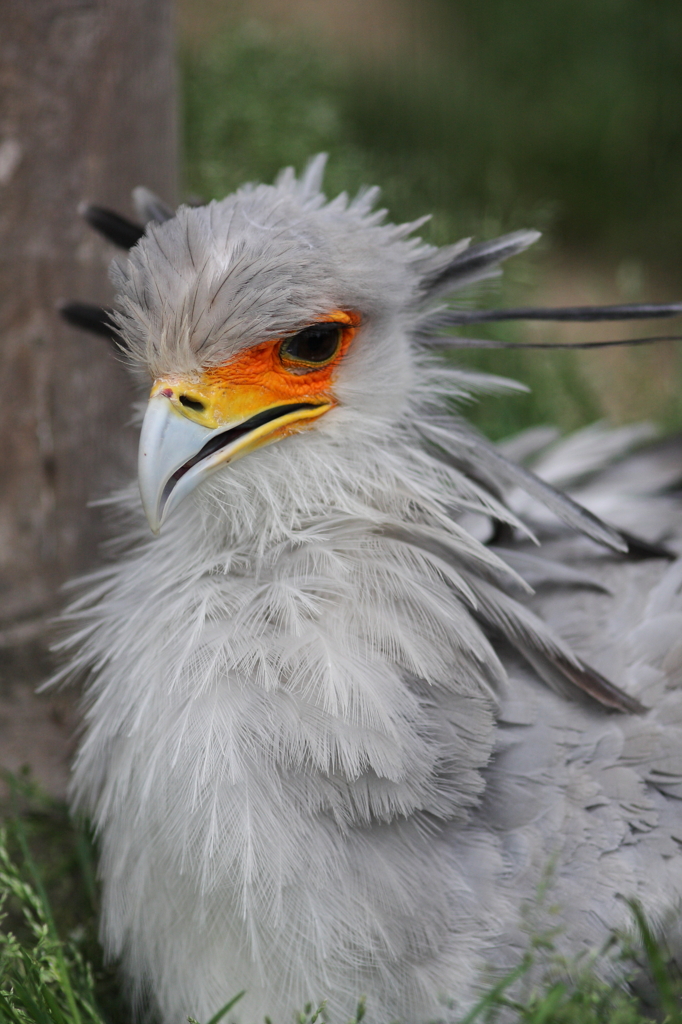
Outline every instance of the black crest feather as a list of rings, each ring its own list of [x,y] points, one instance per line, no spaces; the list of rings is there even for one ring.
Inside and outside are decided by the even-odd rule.
[[[144,227],[104,207],[84,203],[79,206],[79,212],[88,224],[116,246],[128,250],[134,246],[143,236],[145,232]]]
[[[121,336],[113,317],[113,311],[107,308],[75,301],[67,301],[58,306],[60,314],[67,322],[73,326],[105,338],[119,346],[121,345]]]

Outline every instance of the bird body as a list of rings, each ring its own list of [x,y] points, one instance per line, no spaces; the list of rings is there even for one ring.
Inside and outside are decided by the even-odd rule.
[[[140,481],[151,537],[134,487],[111,499],[120,531],[107,566],[89,577],[70,611],[69,672],[89,671],[85,735],[74,768],[73,805],[90,813],[100,836],[104,943],[139,992],[148,989],[166,1024],[209,1017],[241,989],[240,1021],[285,1020],[306,1002],[326,999],[330,1021],[344,1021],[366,993],[369,1020],[417,1022],[452,1015],[474,999],[484,965],[510,966],[522,941],[523,915],[551,865],[552,900],[563,909],[557,945],[568,953],[593,948],[629,917],[621,896],[639,898],[656,926],[677,913],[682,893],[682,759],[682,700],[679,684],[682,570],[662,559],[628,562],[619,533],[555,493],[475,434],[451,407],[473,391],[508,386],[498,379],[447,368],[414,341],[442,292],[480,278],[537,236],[524,231],[481,247],[436,249],[408,238],[417,225],[384,225],[371,193],[325,202],[318,159],[299,180],[291,174],[151,227],[114,274],[120,297],[119,327],[134,369],[148,372],[154,385],[141,432]],[[535,556],[521,536],[528,536],[543,499],[552,508],[552,536]],[[477,525],[494,519],[516,533],[513,545],[496,548],[477,539]],[[678,512],[670,499],[641,496],[638,511],[659,516],[658,533]],[[647,714],[614,712],[581,695],[570,699],[556,689],[579,685],[605,703]]]

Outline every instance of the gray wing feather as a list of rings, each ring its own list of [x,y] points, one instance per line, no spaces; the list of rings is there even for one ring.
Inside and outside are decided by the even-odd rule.
[[[596,577],[595,573],[568,566],[562,562],[556,561],[513,548],[488,545],[497,555],[521,576],[534,589],[545,586],[572,586],[592,588],[605,592],[609,592],[605,583]]]
[[[679,853],[682,782],[682,709],[677,671],[664,663],[682,628],[682,565],[676,564],[658,578],[651,566],[619,562],[603,566],[609,587],[617,599],[593,592],[588,600],[574,592],[555,597],[551,605],[543,599],[542,608],[556,623],[569,621],[582,628],[586,655],[618,666],[619,675],[652,709],[644,716],[603,717],[594,707],[567,702],[536,685],[522,663],[507,659],[510,676],[508,696],[503,696],[495,756],[486,772],[487,785],[479,819],[493,823],[508,837],[505,843],[515,888],[532,899],[535,885],[540,883],[541,849],[565,866],[550,881],[550,903],[562,907],[557,945],[572,954],[597,942],[619,918],[627,926],[627,913],[618,910],[618,894],[635,895],[643,901],[654,925],[682,890],[681,860]]]
[[[518,487],[542,503],[568,525],[601,544],[619,552],[627,552],[627,543],[619,536],[618,532],[603,522],[568,496],[556,490],[529,470],[507,459],[481,438],[458,429],[448,431],[436,422],[419,422],[417,427],[422,436],[432,444],[434,453],[444,461],[465,469],[473,466],[474,470],[497,478],[498,482]]]

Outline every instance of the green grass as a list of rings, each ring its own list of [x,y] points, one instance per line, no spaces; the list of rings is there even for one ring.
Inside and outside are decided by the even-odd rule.
[[[0,1024],[124,1024],[130,1021],[130,1012],[112,969],[103,967],[96,939],[97,887],[94,880],[92,845],[87,833],[72,824],[63,805],[45,797],[25,778],[14,781],[13,807],[4,809],[5,826],[0,832]],[[595,973],[595,962],[567,965],[553,951],[553,935],[532,935],[517,968],[505,977],[492,980],[488,990],[460,1024],[491,1024],[502,1021],[520,1024],[682,1024],[680,975],[670,968],[665,950],[654,938],[639,908],[632,904],[634,933],[638,938],[614,936],[602,955],[619,960],[622,977],[647,975],[652,981],[646,986],[648,1005],[626,988],[600,982]],[[309,1005],[291,1017],[291,1024],[323,1024],[326,1020],[324,1005]],[[231,1010],[244,993],[239,993],[206,1024],[232,1020]],[[352,1023],[378,1024],[367,1020],[362,997]],[[544,964],[540,984],[532,968],[538,963]]]
[[[117,1024],[129,1020],[128,1008],[122,998],[115,969],[104,966],[97,936],[98,895],[92,844],[86,830],[71,823],[65,805],[46,796],[32,782],[29,774],[8,777],[12,799],[2,810],[3,830],[0,834],[0,978],[0,1023],[13,1024],[28,1021],[37,1024],[92,1024],[101,1020]]]

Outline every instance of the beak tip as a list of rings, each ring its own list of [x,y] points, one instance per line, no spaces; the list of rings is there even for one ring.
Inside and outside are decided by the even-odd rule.
[[[152,534],[156,536],[159,534],[164,516],[158,516],[156,509],[145,500],[145,496],[142,492],[142,488],[140,488],[141,503],[144,514]]]
[[[151,513],[143,504],[143,508],[150,530],[154,536],[158,536],[162,525],[163,517],[159,517],[155,514]]]

